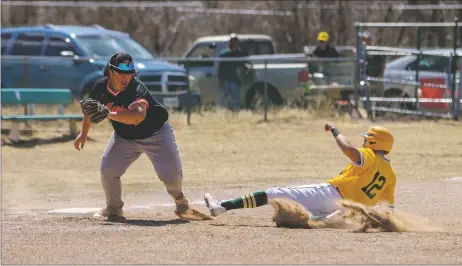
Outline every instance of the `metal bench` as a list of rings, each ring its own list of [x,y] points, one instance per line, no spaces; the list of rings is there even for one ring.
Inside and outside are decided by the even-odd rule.
[[[3,111],[1,117],[2,121],[14,121],[9,136],[12,141],[18,141],[20,135],[19,126],[19,122],[36,121],[53,121],[62,119],[70,121],[70,132],[72,137],[77,137],[77,121],[83,120],[83,114],[64,114],[64,105],[71,104],[73,103],[73,95],[69,89],[46,89],[36,88],[32,89],[26,88],[1,88],[1,100],[2,106],[9,105],[26,105],[32,114],[16,115],[3,115]],[[35,104],[44,105],[59,105],[59,114],[43,115],[37,115],[34,110]]]

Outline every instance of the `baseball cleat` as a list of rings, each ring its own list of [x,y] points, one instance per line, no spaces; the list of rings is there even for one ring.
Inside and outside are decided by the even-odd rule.
[[[221,202],[222,201],[218,200],[210,194],[208,193],[207,192],[204,196],[204,200],[206,205],[209,209],[211,213],[211,215],[215,217],[226,212],[227,211],[225,207],[221,206]]]
[[[110,221],[123,221],[127,219],[124,216],[124,214],[122,208],[112,209],[109,212],[107,207],[105,207],[101,209],[99,213],[96,214],[97,217],[107,217],[107,220]]]
[[[185,196],[183,199],[178,201],[176,200],[175,199],[176,208],[175,212],[177,215],[180,214],[186,213],[190,207],[189,206],[189,202],[187,198]]]

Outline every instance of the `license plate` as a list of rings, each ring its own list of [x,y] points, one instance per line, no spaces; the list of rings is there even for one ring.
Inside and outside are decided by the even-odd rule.
[[[178,108],[179,106],[179,98],[177,97],[165,97],[163,100],[164,107],[165,106],[171,108]]]

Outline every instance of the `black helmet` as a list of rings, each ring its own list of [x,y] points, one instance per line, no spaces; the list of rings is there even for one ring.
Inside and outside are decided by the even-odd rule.
[[[115,54],[114,54],[111,58],[106,66],[105,73],[106,76],[107,74],[107,70],[110,69],[122,74],[133,74],[136,72],[132,56],[127,53],[119,52]]]

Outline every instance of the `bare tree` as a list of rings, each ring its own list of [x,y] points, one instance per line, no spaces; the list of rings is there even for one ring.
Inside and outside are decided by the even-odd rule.
[[[175,8],[164,8],[158,9],[133,7],[127,8],[96,8],[34,7],[2,5],[1,18],[2,27],[44,24],[48,23],[57,24],[90,25],[99,24],[106,28],[126,32],[141,43],[152,52],[158,54],[164,52],[171,56],[181,56],[197,37],[209,35],[228,34],[232,32],[240,33],[269,34],[277,44],[280,53],[300,53],[305,45],[315,45],[317,33],[322,30],[330,33],[332,42],[336,45],[355,45],[355,22],[422,22],[453,21],[454,16],[462,17],[462,10],[397,10],[392,7],[400,3],[413,4],[431,3],[436,4],[443,2],[438,0],[421,0],[369,1],[332,0],[300,1],[278,0],[252,1],[225,1],[203,0],[204,8],[221,9],[266,9],[291,12],[291,16],[275,16],[202,13],[195,14],[179,11]],[[386,46],[415,47],[417,42],[417,28],[372,28],[370,29],[377,44]],[[435,46],[452,46],[452,28],[422,28],[422,45]],[[462,27],[458,29],[460,43]]]

